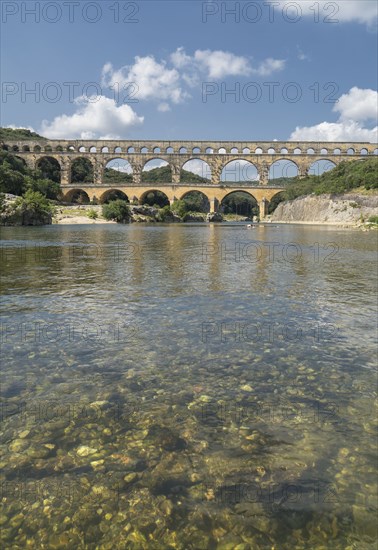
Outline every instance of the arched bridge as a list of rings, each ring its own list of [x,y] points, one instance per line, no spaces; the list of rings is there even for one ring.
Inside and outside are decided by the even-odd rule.
[[[60,183],[64,197],[69,200],[75,191],[84,191],[91,200],[95,197],[101,200],[112,189],[122,191],[132,200],[140,201],[148,191],[157,190],[165,193],[171,203],[191,191],[199,191],[205,194],[209,200],[211,211],[215,211],[224,197],[234,191],[246,191],[256,199],[260,207],[260,216],[264,218],[270,200],[284,188],[275,185],[270,173],[278,162],[294,166],[299,177],[305,177],[313,166],[320,161],[326,161],[335,166],[345,160],[365,159],[369,156],[378,154],[377,144],[361,142],[258,142],[192,141],[56,140],[40,139],[36,140],[14,141],[6,140],[2,143],[2,147],[23,159],[30,168],[36,169],[43,158],[55,159],[60,171]],[[171,181],[157,184],[150,184],[142,181],[142,171],[151,160],[161,160],[170,167]],[[129,172],[132,176],[130,183],[107,183],[104,175],[107,164],[115,160],[127,161],[130,168]],[[181,181],[182,170],[189,161],[203,162],[207,167],[208,183],[189,183]],[[80,158],[86,158],[90,163],[92,176],[91,181],[80,182],[72,178],[73,163]],[[247,176],[232,183],[229,172],[227,177],[228,167],[235,166],[235,162],[242,166],[253,166],[255,176],[251,178]]]

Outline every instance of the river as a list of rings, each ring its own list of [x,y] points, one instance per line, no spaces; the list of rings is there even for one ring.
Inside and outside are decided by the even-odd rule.
[[[6,548],[124,548],[252,550],[259,549],[375,549],[377,507],[375,418],[377,371],[376,317],[377,233],[329,227],[261,224],[250,230],[243,224],[226,224],[86,225],[2,229],[3,311],[1,319],[2,373],[2,511],[0,517],[3,541]]]

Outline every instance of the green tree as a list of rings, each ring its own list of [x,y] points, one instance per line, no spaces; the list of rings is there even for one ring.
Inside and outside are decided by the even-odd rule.
[[[106,220],[110,220],[115,221],[119,223],[127,223],[130,219],[131,215],[130,213],[130,209],[127,202],[119,199],[112,201],[108,204],[104,204],[102,207],[102,212],[103,216]]]

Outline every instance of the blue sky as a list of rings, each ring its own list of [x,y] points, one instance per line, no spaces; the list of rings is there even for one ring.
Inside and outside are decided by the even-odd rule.
[[[225,140],[297,140],[377,141],[377,3],[373,0],[345,0],[334,2],[298,0],[292,3],[286,0],[237,2],[166,1],[118,2],[114,1],[20,2],[2,0],[1,6],[1,77],[2,81],[1,122],[3,126],[29,127],[51,138],[99,138]]]

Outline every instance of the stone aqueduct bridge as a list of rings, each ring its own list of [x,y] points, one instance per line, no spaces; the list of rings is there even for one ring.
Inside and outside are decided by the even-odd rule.
[[[23,159],[30,168],[35,169],[42,158],[48,157],[56,159],[60,166],[62,192],[65,201],[70,201],[76,191],[84,191],[90,199],[105,200],[110,189],[122,191],[132,200],[143,201],[143,196],[150,191],[163,191],[171,203],[191,191],[199,191],[206,195],[210,203],[210,210],[214,212],[225,197],[233,191],[245,191],[254,197],[259,205],[261,219],[266,215],[269,201],[284,188],[269,184],[269,168],[279,160],[293,161],[297,167],[299,176],[304,177],[313,163],[319,160],[329,160],[335,165],[345,160],[365,159],[369,156],[378,153],[377,144],[342,142],[246,142],[162,141],[75,140],[42,140],[14,141],[6,140],[1,144],[11,152]],[[240,184],[220,180],[222,171],[231,161],[248,161],[257,168],[259,180]],[[211,184],[186,183],[180,183],[180,172],[186,162],[195,159],[205,161],[211,169]],[[109,161],[120,158],[128,161],[132,168],[133,183],[128,184],[114,184],[104,183],[104,169]],[[166,160],[171,168],[172,182],[151,184],[141,182],[141,174],[146,163],[154,159]],[[71,170],[73,161],[78,158],[87,158],[93,165],[93,183],[71,183]]]

